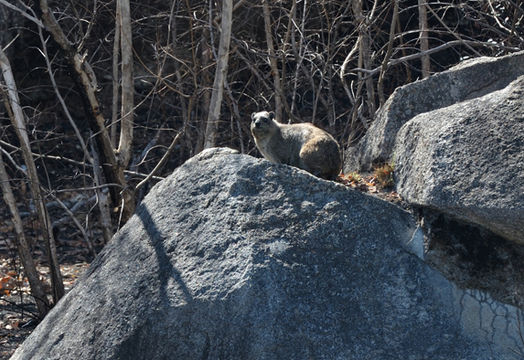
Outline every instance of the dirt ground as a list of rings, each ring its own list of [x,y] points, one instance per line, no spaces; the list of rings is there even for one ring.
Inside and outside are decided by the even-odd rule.
[[[37,322],[35,317],[36,309],[33,299],[30,295],[30,291],[27,279],[22,277],[21,272],[18,265],[13,264],[12,258],[6,258],[0,254],[0,290],[2,294],[0,304],[0,359],[8,359],[36,326]],[[88,267],[88,263],[81,261],[75,264],[67,264],[61,265],[61,269],[66,290],[70,289],[75,281],[84,271]],[[49,279],[47,266],[38,265],[37,268],[42,279]]]
[[[31,295],[27,278],[23,275],[23,270],[14,245],[14,239],[15,235],[10,215],[6,207],[0,205],[0,359],[8,359],[22,342],[27,338],[38,323],[35,304]],[[89,265],[93,258],[84,242],[82,235],[70,222],[64,222],[57,226],[56,232],[57,252],[66,291],[70,290],[74,283]],[[43,241],[38,233],[35,216],[26,211],[24,204],[18,204],[22,213],[26,239],[33,244],[32,253],[41,279],[47,286],[46,292],[51,294],[49,286],[50,280],[48,267],[42,245]],[[102,238],[99,230],[95,226],[91,233],[93,240]],[[62,215],[51,211],[53,219],[60,219]],[[103,245],[98,241],[93,241],[99,252]]]

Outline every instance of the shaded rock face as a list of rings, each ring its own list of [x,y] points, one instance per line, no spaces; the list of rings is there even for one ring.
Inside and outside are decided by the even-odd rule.
[[[463,62],[455,67],[422,80],[397,88],[382,107],[378,111],[374,121],[365,135],[355,147],[347,149],[343,172],[348,173],[354,171],[369,171],[374,164],[392,161],[392,151],[396,141],[398,132],[402,126],[416,115],[445,107],[482,96],[494,91],[502,89],[519,76],[524,74],[524,52],[521,52],[498,58],[492,58],[484,57]]]
[[[115,236],[79,282],[58,304],[17,351],[11,359],[392,359],[518,359],[519,344],[513,342],[507,347],[493,342],[499,338],[481,328],[485,339],[470,337],[466,325],[475,321],[465,321],[456,307],[457,289],[407,250],[415,237],[415,224],[410,214],[390,204],[348,189],[336,183],[320,180],[304,171],[224,150],[211,149],[185,163],[169,177],[155,186],[137,209],[137,213]],[[504,337],[514,323],[500,325]],[[504,316],[496,315],[497,322],[509,318]]]
[[[395,176],[397,190],[404,199],[413,205],[431,208],[467,222],[480,225],[497,234],[524,246],[524,75],[503,89],[475,99],[430,112],[418,115],[401,128],[398,134],[394,152],[396,161]]]
[[[421,223],[426,233],[426,246],[422,256],[425,261],[463,289],[477,289],[504,303],[511,304],[524,310],[524,245],[515,244],[487,230],[477,226],[459,221],[448,215],[425,208],[419,210],[423,219]]]

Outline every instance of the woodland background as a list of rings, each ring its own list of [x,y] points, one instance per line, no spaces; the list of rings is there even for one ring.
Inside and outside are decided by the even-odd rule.
[[[430,1],[424,0],[361,0],[347,1],[267,0],[177,1],[81,0],[54,1],[0,0],[0,63],[3,75],[0,79],[0,177],[5,203],[0,212],[0,253],[16,271],[12,276],[28,283],[36,303],[35,316],[40,319],[65,292],[59,264],[67,261],[66,250],[74,247],[89,262],[128,218],[153,184],[207,146],[229,146],[247,154],[258,155],[249,131],[251,112],[274,109],[282,122],[311,122],[333,134],[344,148],[361,138],[373,120],[373,115],[395,88],[446,69],[466,59],[482,56],[499,56],[524,49],[524,8],[521,0]],[[49,265],[49,283],[35,267],[35,263]]]

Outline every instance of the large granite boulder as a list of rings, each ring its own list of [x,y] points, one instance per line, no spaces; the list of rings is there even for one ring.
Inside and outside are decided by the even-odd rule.
[[[502,90],[490,93],[485,96],[419,115],[404,125],[399,131],[394,152],[396,187],[400,195],[411,204],[434,209],[470,223],[478,224],[505,238],[524,245],[524,77],[523,75]]]
[[[419,81],[414,82],[396,89],[383,106],[379,109],[373,122],[366,134],[357,145],[346,150],[344,168],[344,172],[359,171],[369,171],[374,164],[392,161],[392,151],[399,131],[402,126],[416,115],[452,105],[466,100],[473,99],[503,88],[519,76],[524,74],[524,51],[498,58],[482,57],[466,61],[448,70]]]
[[[395,206],[328,181],[321,180],[301,170],[224,150],[211,149],[188,161],[165,180],[156,185],[138,207],[135,215],[116,235],[73,289],[64,297],[16,352],[11,359],[273,359],[412,359],[517,360],[519,355],[518,327],[514,311],[490,300],[487,308],[473,297],[474,307],[464,308],[471,299],[414,255],[420,251],[420,235],[410,214]]]

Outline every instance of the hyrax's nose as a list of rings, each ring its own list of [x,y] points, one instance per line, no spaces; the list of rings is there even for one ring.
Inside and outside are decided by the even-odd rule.
[[[255,120],[254,123],[255,127],[258,128],[262,125],[261,124],[260,120]]]

